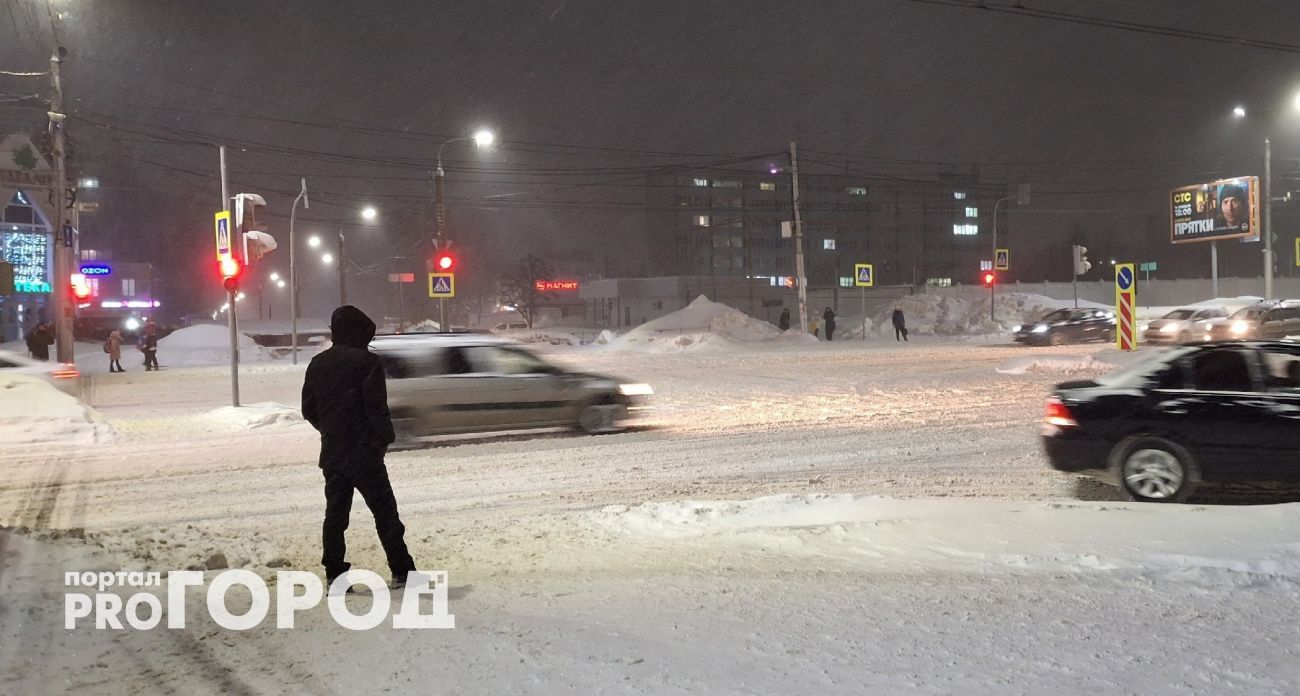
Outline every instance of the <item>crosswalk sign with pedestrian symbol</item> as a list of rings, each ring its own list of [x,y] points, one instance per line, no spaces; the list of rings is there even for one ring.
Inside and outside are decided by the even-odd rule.
[[[874,287],[874,273],[872,264],[855,264],[855,286],[860,287]]]
[[[452,273],[429,273],[428,278],[429,298],[453,298],[455,295],[455,275]]]
[[[1004,249],[997,249],[995,255],[995,270],[1000,271],[1009,271],[1009,249],[1002,248]]]

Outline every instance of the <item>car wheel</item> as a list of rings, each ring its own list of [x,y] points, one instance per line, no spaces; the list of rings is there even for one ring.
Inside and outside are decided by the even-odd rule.
[[[1127,438],[1115,446],[1111,458],[1111,466],[1121,491],[1127,499],[1139,502],[1179,503],[1185,501],[1194,490],[1199,479],[1199,470],[1190,452],[1172,441],[1159,437],[1142,435]]]
[[[1050,345],[1054,346],[1058,346],[1062,345],[1066,342],[1065,337],[1062,333],[1055,332],[1049,335],[1048,341]]]
[[[1112,343],[1116,341],[1116,331],[1114,328],[1110,328],[1105,335],[1105,340]]]
[[[596,434],[609,432],[615,429],[615,413],[618,407],[614,404],[604,403],[586,405],[580,412],[577,423],[578,429],[588,434]]]

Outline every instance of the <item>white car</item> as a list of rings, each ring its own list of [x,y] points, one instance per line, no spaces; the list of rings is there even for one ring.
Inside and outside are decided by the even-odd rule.
[[[21,374],[36,377],[48,382],[63,391],[70,392],[80,374],[75,365],[36,360],[26,356],[6,351],[0,351],[0,374]]]
[[[1143,331],[1143,341],[1149,343],[1183,343],[1202,339],[1205,332],[1203,326],[1206,322],[1227,317],[1229,312],[1223,307],[1190,307],[1173,310],[1157,320],[1151,321]]]

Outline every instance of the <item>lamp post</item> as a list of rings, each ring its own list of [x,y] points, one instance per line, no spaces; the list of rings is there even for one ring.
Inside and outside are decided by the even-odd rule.
[[[300,191],[292,206],[289,229],[290,265],[290,281],[291,327],[291,344],[292,364],[296,365],[298,361],[297,349],[298,341],[298,335],[297,324],[299,313],[298,301],[300,288],[296,278],[296,255],[295,226],[297,205],[300,201],[304,203],[304,209],[309,208],[306,180],[302,178]]]
[[[446,146],[453,143],[473,141],[477,149],[486,149],[491,147],[495,141],[495,134],[489,129],[479,129],[470,136],[450,138],[442,143],[437,152],[437,165],[434,177],[434,199],[435,249],[441,249],[446,242],[445,211],[443,188],[445,174],[442,164],[442,155]],[[439,299],[439,331],[445,331],[447,326],[446,315],[446,299]]]
[[[1004,197],[996,201],[993,216],[991,252],[990,258],[994,274],[994,278],[990,285],[990,320],[995,322],[995,290],[997,282],[997,234],[998,212],[999,208],[1002,203],[1014,200],[1021,205],[1028,205],[1030,198],[1030,184],[1020,184],[1016,195]]]
[[[1273,238],[1271,224],[1271,216],[1272,203],[1276,200],[1280,201],[1288,200],[1284,197],[1274,198],[1272,190],[1271,161],[1271,137],[1264,137],[1264,178],[1261,195],[1264,205],[1261,235],[1264,241],[1263,258],[1264,270],[1264,298],[1271,301],[1274,297],[1273,286]],[[1263,114],[1277,112],[1281,109],[1272,109],[1250,112],[1242,105],[1233,108],[1233,115],[1238,121],[1252,114]],[[1300,94],[1296,94],[1293,104],[1295,110],[1300,111]]]

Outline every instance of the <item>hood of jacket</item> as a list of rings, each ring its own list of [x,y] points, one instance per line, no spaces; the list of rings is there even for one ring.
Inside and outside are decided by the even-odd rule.
[[[337,308],[332,314],[330,324],[333,344],[366,349],[375,336],[376,325],[364,312],[353,306],[348,305]]]

